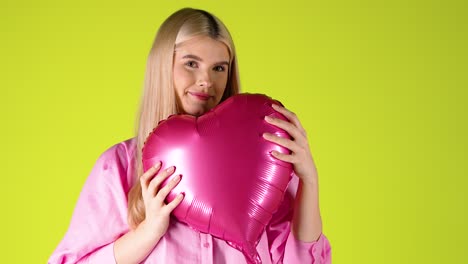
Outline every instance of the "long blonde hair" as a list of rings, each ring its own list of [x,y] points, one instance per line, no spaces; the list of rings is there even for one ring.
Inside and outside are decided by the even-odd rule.
[[[135,177],[138,177],[128,195],[128,221],[131,228],[136,228],[145,218],[145,210],[139,178],[143,173],[141,157],[142,153],[142,148],[147,137],[156,125],[162,120],[173,114],[177,114],[176,97],[173,82],[173,58],[175,45],[196,36],[208,36],[223,43],[228,47],[230,54],[230,61],[227,85],[221,101],[240,92],[240,86],[236,55],[233,40],[225,25],[215,16],[205,11],[191,8],[184,8],[174,13],[165,20],[159,29],[155,38],[147,60],[144,84],[136,127],[136,138],[137,148],[135,152]]]

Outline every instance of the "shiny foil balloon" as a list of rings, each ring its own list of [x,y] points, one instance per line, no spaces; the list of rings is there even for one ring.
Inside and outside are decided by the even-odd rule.
[[[274,158],[270,152],[274,150],[290,154],[289,150],[264,139],[261,134],[268,132],[282,137],[290,138],[285,131],[266,122],[263,117],[270,116],[287,120],[284,116],[275,111],[270,105],[280,103],[262,94],[241,94],[229,98],[199,118],[188,115],[174,115],[160,122],[147,138],[142,151],[142,159],[144,172],[159,161],[163,162],[163,169],[172,166],[176,166],[175,175],[182,174],[182,180],[168,196],[166,201],[172,201],[178,193],[185,192],[185,197],[181,204],[173,211],[173,215],[180,221],[201,232],[210,234],[224,240],[243,253],[249,263],[262,263],[255,247],[272,215],[279,207],[292,175],[292,165]]]

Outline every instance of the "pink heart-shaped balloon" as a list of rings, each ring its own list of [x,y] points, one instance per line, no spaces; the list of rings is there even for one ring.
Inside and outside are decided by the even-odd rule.
[[[271,105],[280,103],[262,94],[240,94],[229,98],[199,118],[188,115],[174,115],[160,122],[147,138],[142,151],[142,159],[144,172],[159,161],[163,161],[163,168],[176,165],[176,174],[182,174],[182,180],[167,197],[167,201],[172,201],[179,192],[185,193],[185,197],[181,204],[173,211],[173,215],[180,221],[203,233],[208,233],[225,240],[228,244],[241,251],[249,263],[261,263],[256,246],[264,229],[271,219],[272,215],[279,207],[292,175],[292,164],[273,158],[270,153],[273,150],[290,154],[289,150],[266,140],[261,136],[265,131],[282,137],[289,138],[288,134],[283,130],[266,122],[263,117],[270,116],[286,120],[284,116],[274,110]]]

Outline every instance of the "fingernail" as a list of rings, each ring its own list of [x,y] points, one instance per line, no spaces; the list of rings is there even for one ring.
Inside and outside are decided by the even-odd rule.
[[[267,121],[271,121],[273,119],[269,116],[265,116],[265,120]]]
[[[170,173],[174,171],[175,170],[175,166],[172,166],[166,170],[169,174]]]
[[[275,104],[272,104],[272,107],[275,108],[279,108],[279,106]]]
[[[155,168],[159,168],[161,165],[161,161],[157,162],[153,167]]]
[[[181,175],[180,174],[176,176],[172,179],[175,183],[176,182],[179,181],[181,179]]]

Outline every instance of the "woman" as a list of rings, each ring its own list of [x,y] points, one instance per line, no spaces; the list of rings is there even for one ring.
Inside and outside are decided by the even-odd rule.
[[[240,92],[236,55],[232,39],[227,29],[219,19],[205,11],[187,8],[175,12],[161,25],[148,58],[144,88],[135,138],[117,144],[103,153],[96,163],[82,190],[67,233],[51,257],[48,263],[242,263],[246,261],[241,253],[216,237],[198,232],[170,217],[171,212],[184,199],[182,194],[167,205],[164,201],[167,195],[178,183],[180,178],[172,167],[161,172],[161,163],[143,173],[141,159],[141,150],[147,137],[156,124],[170,115],[180,113],[200,116],[227,98]],[[275,107],[277,111],[286,116],[290,122],[267,118],[266,121],[286,130],[294,140],[285,139],[265,133],[264,138],[290,149],[290,155],[272,152],[276,158],[292,163],[296,175],[291,182],[282,205],[262,235],[257,247],[262,263],[331,263],[330,245],[322,232],[318,198],[317,172],[308,145],[306,134],[296,116],[285,108]],[[159,188],[162,181],[169,177],[173,180],[163,188]]]

